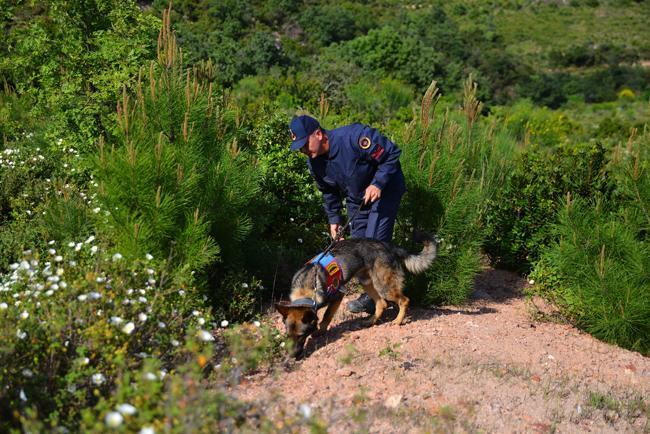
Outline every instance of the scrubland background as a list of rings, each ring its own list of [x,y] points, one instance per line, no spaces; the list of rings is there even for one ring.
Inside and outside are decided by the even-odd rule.
[[[328,244],[320,198],[300,155],[289,152],[288,120],[296,113],[312,113],[326,129],[360,121],[378,127],[400,147],[408,188],[396,226],[395,242],[413,250],[412,229],[425,229],[443,238],[442,253],[430,271],[408,282],[407,295],[423,306],[464,302],[483,263],[518,271],[534,282],[534,291],[554,303],[567,321],[605,341],[645,354],[650,353],[650,28],[650,3],[621,0],[424,2],[382,1],[176,1],[172,6],[162,1],[91,0],[34,2],[1,0],[0,99],[0,430],[21,430],[178,432],[273,428],[274,424],[227,394],[242,373],[284,360],[284,338],[263,316],[271,301],[286,295],[292,271]]]

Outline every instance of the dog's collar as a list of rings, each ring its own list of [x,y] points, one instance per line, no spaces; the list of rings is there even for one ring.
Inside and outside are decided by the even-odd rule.
[[[316,301],[310,298],[301,298],[295,300],[291,302],[291,306],[300,307],[308,307],[316,311],[318,308]]]

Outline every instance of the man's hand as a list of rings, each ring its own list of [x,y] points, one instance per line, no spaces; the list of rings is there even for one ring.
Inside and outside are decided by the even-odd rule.
[[[332,239],[336,239],[336,238],[338,231],[341,227],[341,225],[337,223],[335,224],[330,224],[330,237],[331,235]],[[343,239],[342,237],[341,239]]]
[[[381,194],[381,189],[380,189],[376,186],[371,184],[365,191],[364,200],[364,205],[368,203],[370,203],[374,202],[380,198]]]

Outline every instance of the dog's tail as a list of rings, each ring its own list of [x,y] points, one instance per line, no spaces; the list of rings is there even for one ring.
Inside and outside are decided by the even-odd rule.
[[[437,238],[428,234],[421,232],[416,232],[413,239],[417,242],[421,241],[424,245],[423,250],[417,254],[412,254],[402,249],[399,249],[398,255],[403,259],[405,267],[412,273],[416,274],[424,272],[432,263],[437,256],[439,242]]]

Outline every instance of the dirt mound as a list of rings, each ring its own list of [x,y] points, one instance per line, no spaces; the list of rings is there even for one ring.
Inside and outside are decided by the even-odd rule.
[[[327,335],[311,340],[307,346],[308,356],[285,371],[257,374],[248,378],[233,391],[242,399],[262,403],[269,413],[318,420],[331,432],[362,430],[377,432],[485,431],[490,432],[581,432],[641,432],[649,430],[650,360],[638,354],[599,341],[569,325],[532,320],[533,304],[520,295],[526,281],[511,273],[487,269],[477,280],[472,300],[468,305],[410,309],[408,322],[400,327],[389,324],[398,309],[387,310],[380,325],[362,329],[359,319],[364,315],[351,315],[341,308]]]

